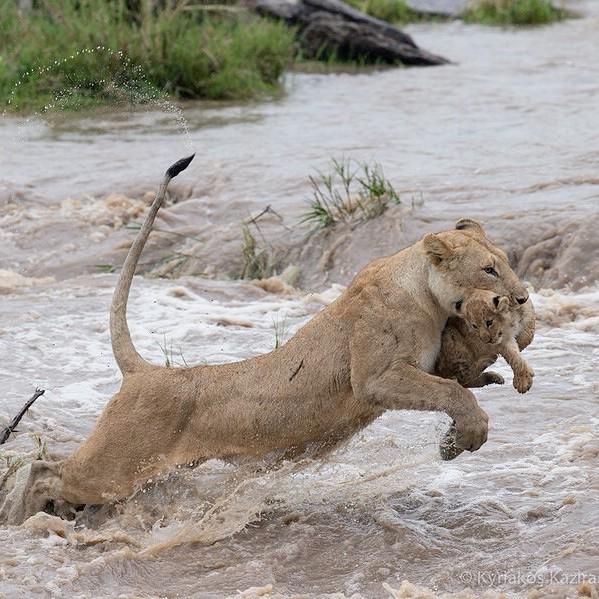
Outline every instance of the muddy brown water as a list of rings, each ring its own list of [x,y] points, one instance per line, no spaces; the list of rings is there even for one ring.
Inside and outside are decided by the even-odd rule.
[[[50,122],[0,118],[0,379],[3,385],[0,422],[8,421],[38,384],[47,390],[0,453],[2,459],[31,459],[38,451],[61,457],[79,444],[120,380],[108,344],[107,314],[116,275],[98,272],[97,264],[119,264],[133,232],[122,225],[143,215],[145,193],[154,189],[166,165],[193,150],[198,157],[180,180],[158,227],[198,239],[158,234],[148,249],[149,262],[175,252],[198,254],[188,270],[204,270],[218,278],[136,279],[129,312],[133,337],[145,357],[163,362],[165,351],[176,364],[235,360],[271,349],[277,332],[285,338],[330,300],[368,258],[398,249],[428,231],[442,229],[461,216],[480,218],[531,285],[540,320],[538,336],[525,355],[537,373],[532,391],[521,397],[511,387],[511,373],[503,362],[497,366],[508,383],[476,392],[491,421],[490,440],[480,451],[445,464],[438,459],[437,444],[448,422],[441,414],[390,412],[325,459],[285,464],[274,471],[263,465],[213,462],[154,481],[123,505],[85,510],[74,522],[39,516],[22,526],[0,528],[0,597],[354,597],[565,597],[596,593],[587,583],[599,582],[599,384],[595,373],[599,343],[597,204],[599,197],[599,11],[595,2],[576,3],[586,17],[545,28],[515,31],[447,23],[411,27],[419,43],[456,61],[451,67],[335,74],[290,74],[285,97],[261,104],[228,105],[196,104],[183,107],[189,135],[178,124],[177,115],[163,110],[75,116],[50,115]],[[240,220],[270,204],[290,228],[281,233],[276,216],[263,224],[278,242],[300,243],[305,232],[297,225],[310,193],[307,176],[340,155],[380,162],[405,201],[380,219],[321,238],[314,237],[292,257],[302,274],[302,290],[285,295],[268,293],[250,283],[225,280],[240,253]],[[319,259],[337,243],[326,266]],[[15,485],[11,476],[2,493]]]

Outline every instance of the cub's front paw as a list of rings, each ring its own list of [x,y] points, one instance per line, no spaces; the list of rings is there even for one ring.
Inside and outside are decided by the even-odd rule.
[[[497,384],[504,384],[505,381],[503,376],[493,371],[489,371],[482,374],[484,385]]]
[[[533,382],[534,372],[531,368],[527,368],[527,369],[514,375],[513,384],[514,388],[520,393],[526,393],[531,387]]]

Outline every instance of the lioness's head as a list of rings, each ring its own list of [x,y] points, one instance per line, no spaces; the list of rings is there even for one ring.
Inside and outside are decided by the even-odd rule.
[[[429,282],[431,290],[440,304],[450,313],[459,313],[464,299],[472,294],[475,289],[488,290],[499,296],[507,296],[512,305],[524,304],[528,299],[528,292],[509,265],[507,255],[488,240],[480,224],[470,219],[462,219],[457,222],[455,230],[426,235],[422,241],[425,252],[432,266],[429,272]]]
[[[509,317],[509,301],[507,297],[501,297],[489,291],[479,291],[477,290],[464,300],[463,305],[461,310],[463,318],[472,330],[484,343],[497,344],[501,342],[504,334],[508,334],[507,330],[510,324]]]

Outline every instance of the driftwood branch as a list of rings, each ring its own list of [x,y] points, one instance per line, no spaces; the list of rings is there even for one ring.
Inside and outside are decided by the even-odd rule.
[[[35,392],[29,400],[25,404],[21,409],[18,414],[14,417],[10,423],[0,434],[0,445],[5,443],[8,439],[19,423],[27,411],[39,397],[45,393],[45,390],[43,389],[36,388]]]

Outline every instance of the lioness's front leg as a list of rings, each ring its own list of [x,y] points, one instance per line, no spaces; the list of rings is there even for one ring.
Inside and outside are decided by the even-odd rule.
[[[488,416],[479,406],[474,395],[455,381],[431,375],[409,364],[397,356],[397,341],[393,335],[373,336],[372,331],[368,336],[354,335],[350,344],[351,354],[351,383],[353,392],[357,398],[379,409],[398,409],[436,411],[444,411],[454,420],[456,433],[455,443],[459,448],[471,451],[478,450],[487,439],[488,425]]]

